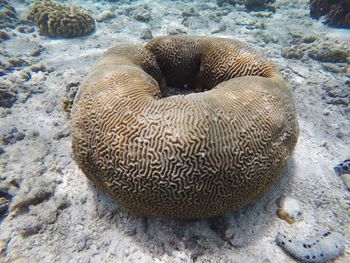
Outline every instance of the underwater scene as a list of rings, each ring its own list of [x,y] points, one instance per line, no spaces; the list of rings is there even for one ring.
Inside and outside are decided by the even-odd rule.
[[[65,262],[216,263],[350,262],[350,0],[342,0],[111,0],[0,0],[0,262]]]

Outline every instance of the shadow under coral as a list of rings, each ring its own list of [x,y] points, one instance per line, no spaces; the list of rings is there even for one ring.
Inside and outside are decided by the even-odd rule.
[[[108,225],[127,236],[132,238],[139,247],[144,250],[160,256],[166,254],[171,255],[176,251],[183,251],[193,259],[206,252],[212,253],[217,249],[224,246],[241,247],[247,246],[259,241],[273,224],[274,220],[279,220],[276,215],[276,206],[275,201],[285,193],[290,192],[295,169],[295,163],[292,156],[289,160],[284,174],[280,177],[270,191],[257,201],[235,212],[214,218],[201,220],[171,220],[139,217],[131,214],[119,205],[115,199],[90,183],[90,187],[94,193],[96,209],[99,216],[98,220],[102,220]]]

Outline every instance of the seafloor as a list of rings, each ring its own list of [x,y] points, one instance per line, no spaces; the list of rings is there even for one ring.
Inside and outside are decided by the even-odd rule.
[[[85,7],[97,21],[95,32],[88,36],[70,39],[54,39],[39,35],[30,24],[4,29],[10,38],[2,41],[0,47],[2,73],[1,84],[14,90],[17,99],[10,108],[0,107],[1,156],[0,175],[0,191],[3,202],[0,217],[0,262],[296,262],[275,243],[275,236],[280,232],[297,239],[306,240],[330,229],[345,236],[345,254],[335,262],[350,262],[350,194],[344,183],[333,171],[333,166],[350,157],[349,57],[339,61],[339,55],[349,51],[350,31],[328,27],[310,18],[307,0],[277,0],[275,12],[247,12],[242,5],[219,7],[215,1],[168,1],[154,0],[132,1],[88,1],[68,1]],[[239,211],[216,219],[196,221],[180,221],[140,218],[129,214],[110,197],[94,187],[85,177],[72,159],[69,134],[70,120],[69,114],[63,110],[62,103],[69,95],[69,90],[79,85],[102,52],[118,43],[145,43],[150,36],[148,28],[154,36],[171,34],[206,35],[235,38],[248,42],[279,68],[295,97],[300,127],[300,134],[297,146],[284,175],[267,195],[258,201]],[[284,196],[295,199],[300,207],[301,216],[293,225],[276,216],[276,200]],[[32,0],[12,0],[12,4],[21,18],[25,18]]]

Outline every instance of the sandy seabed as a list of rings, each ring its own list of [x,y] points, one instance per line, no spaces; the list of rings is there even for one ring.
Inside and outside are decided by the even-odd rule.
[[[350,106],[336,100],[349,94],[349,64],[321,62],[310,58],[309,54],[325,45],[349,50],[350,31],[326,27],[320,22],[309,18],[308,1],[277,1],[277,10],[274,14],[266,12],[250,13],[232,6],[218,7],[215,1],[123,1],[89,1],[68,1],[88,9],[91,15],[98,20],[95,32],[89,36],[72,39],[51,39],[34,32],[22,33],[15,29],[6,29],[11,38],[1,43],[1,60],[21,59],[25,61],[7,71],[0,79],[17,90],[17,100],[10,109],[0,108],[2,145],[0,172],[0,194],[8,199],[8,211],[0,216],[0,242],[1,262],[296,262],[277,245],[274,240],[279,231],[297,239],[305,240],[330,229],[343,234],[345,238],[345,253],[336,262],[350,262],[350,194],[343,182],[333,171],[333,166],[350,157]],[[290,159],[285,173],[271,191],[258,201],[234,213],[210,220],[189,221],[142,218],[131,215],[109,196],[92,185],[82,173],[72,159],[69,133],[70,117],[62,108],[62,101],[66,98],[69,87],[79,85],[102,52],[118,43],[147,43],[140,37],[142,30],[150,29],[154,37],[169,34],[207,35],[235,38],[249,43],[278,67],[295,97],[300,127],[300,135],[294,154]],[[276,200],[284,196],[297,200],[301,208],[302,219],[291,225],[276,216]],[[11,1],[20,17],[25,17],[31,1],[20,1]],[[299,59],[286,58],[282,53],[291,48],[299,49],[305,54]],[[315,39],[310,44],[304,39]]]

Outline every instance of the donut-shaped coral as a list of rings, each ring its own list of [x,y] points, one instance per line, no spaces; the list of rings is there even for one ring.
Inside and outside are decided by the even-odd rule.
[[[95,28],[95,22],[93,18],[88,14],[83,12],[79,12],[76,7],[61,4],[50,1],[43,0],[33,4],[30,12],[28,16],[28,20],[32,21],[39,29],[40,34],[52,37],[64,37],[69,38],[83,36],[91,33]]]
[[[277,70],[244,43],[229,39],[204,37],[176,36],[155,38],[146,45],[119,45],[107,51],[93,69],[80,88],[73,104],[71,133],[74,158],[86,176],[112,194],[124,206],[138,215],[171,218],[206,218],[236,210],[264,194],[283,171],[287,160],[297,142],[298,126],[293,97]],[[200,87],[210,90],[184,95],[164,96],[167,86],[182,90],[189,87]]]

